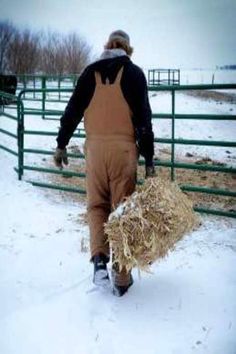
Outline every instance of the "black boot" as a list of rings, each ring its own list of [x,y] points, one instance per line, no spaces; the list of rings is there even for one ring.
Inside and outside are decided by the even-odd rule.
[[[93,283],[98,286],[106,287],[109,286],[110,281],[109,280],[109,276],[107,268],[107,263],[109,262],[109,258],[104,254],[100,253],[94,256],[93,256],[92,260],[94,264],[94,270]]]
[[[128,285],[126,286],[121,286],[114,284],[113,287],[113,294],[118,297],[120,297],[124,295],[133,284],[133,278],[131,274],[130,279],[130,281]]]
[[[115,296],[120,297],[124,295],[133,284],[134,282],[131,272],[127,273],[126,272],[127,280],[127,285],[119,285],[120,280],[122,280],[119,278],[123,277],[121,273],[118,271],[117,267],[113,265],[112,273],[112,277],[113,287],[112,291]],[[122,274],[124,271],[123,269]]]

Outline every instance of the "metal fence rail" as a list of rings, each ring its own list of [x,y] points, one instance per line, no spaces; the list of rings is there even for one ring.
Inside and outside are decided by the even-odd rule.
[[[24,108],[24,110],[23,114],[26,115],[39,115],[44,119],[51,119],[51,120],[55,119],[55,116],[57,117],[62,115],[63,111],[51,109],[46,109],[46,103],[49,102],[54,102],[67,103],[69,98],[69,95],[66,101],[61,100],[58,98],[57,100],[53,100],[47,99],[47,94],[56,94],[61,95],[66,93],[71,95],[73,88],[62,88],[58,89],[54,88],[46,89],[48,88],[41,88],[35,89],[29,88],[31,89],[24,89],[20,91],[18,95],[18,99],[24,100],[24,97],[28,94],[39,94],[41,95],[41,99],[39,99],[39,100],[41,104],[41,108],[40,109],[34,108]],[[59,119],[57,118],[56,118],[57,121]],[[50,116],[50,118],[47,117]]]
[[[18,170],[18,177],[20,180],[23,173],[23,148],[22,144],[23,140],[23,126],[24,116],[23,114],[24,108],[22,100],[20,98],[10,94],[0,91],[1,104],[0,109],[0,118],[6,118],[15,122],[16,124],[14,132],[1,128],[0,133],[4,135],[12,138],[16,141],[17,151],[10,148],[4,144],[0,144],[0,150],[3,150],[17,157],[17,163],[18,167],[14,169]],[[8,109],[8,104],[11,109],[12,113],[6,112],[6,106]]]
[[[235,142],[228,142],[226,143],[222,141],[214,142],[197,140],[175,139],[175,130],[176,112],[175,105],[176,91],[203,90],[213,90],[232,89],[236,89],[236,84],[217,84],[215,85],[190,85],[168,86],[157,86],[149,87],[149,91],[167,91],[171,93],[171,108],[172,112],[168,116],[161,115],[162,119],[166,118],[170,118],[172,123],[171,128],[171,139],[161,139],[163,140],[158,142],[165,142],[171,144],[171,179],[174,180],[175,167],[176,168],[187,168],[187,164],[184,164],[184,167],[176,165],[175,160],[175,144],[186,144],[197,145],[220,146],[227,146],[236,147]],[[187,115],[188,119],[197,119],[204,120],[205,118],[209,119],[209,116],[205,114],[193,115]],[[229,120],[236,120],[236,116],[231,115]],[[235,172],[235,169],[229,168],[229,172]],[[218,119],[216,115],[211,115],[211,118]],[[208,170],[209,166],[203,166],[204,170]],[[182,119],[182,115],[180,113],[177,119]],[[158,119],[159,115],[155,113],[155,118]],[[224,120],[227,120],[227,115],[224,115]],[[198,166],[197,169],[201,169],[201,166]],[[221,168],[217,170],[221,172]],[[185,114],[184,119],[187,119]],[[227,172],[228,168],[227,170],[223,172]]]
[[[5,136],[15,139],[16,147],[19,140],[18,129],[19,124],[18,123],[18,117],[19,107],[20,101],[19,103],[16,97],[16,96],[0,91],[0,114],[1,120],[5,119],[13,121],[16,123],[14,131],[10,131],[9,128],[1,128],[0,126],[0,133]],[[17,157],[18,157],[18,151],[12,149],[2,142],[0,144],[0,149],[6,151],[11,154]],[[9,104],[11,103],[11,107],[15,110],[11,113],[13,114],[5,112],[6,103]]]
[[[176,91],[191,90],[236,89],[236,84],[224,84],[220,85],[193,85],[148,87],[150,91],[169,91],[171,94],[171,113],[154,113],[152,119],[167,119],[171,120],[171,138],[161,138],[155,137],[155,143],[162,144],[169,144],[171,147],[171,156],[169,161],[161,160],[155,161],[155,165],[164,167],[170,169],[171,180],[175,180],[175,173],[177,169],[183,169],[204,171],[228,173],[236,173],[236,168],[225,166],[217,166],[205,164],[184,163],[176,160],[175,151],[175,146],[179,144],[218,147],[236,147],[236,141],[214,141],[183,139],[177,139],[175,135],[175,124],[177,120],[184,119],[199,120],[204,122],[206,120],[230,120],[236,121],[236,115],[196,114],[177,114],[175,106]],[[23,103],[22,96],[28,93],[57,92],[64,92],[71,93],[73,89],[35,89],[27,89],[20,92],[17,98],[17,118],[8,113],[3,109],[2,115],[11,119],[17,119],[18,125],[17,134],[10,132],[6,132],[1,128],[0,132],[6,134],[11,133],[18,142],[18,151],[15,156],[18,156],[18,166],[16,169],[18,173],[18,178],[21,179],[25,171],[31,171],[68,176],[73,177],[84,178],[86,173],[81,173],[70,170],[65,170],[61,171],[55,168],[50,168],[43,166],[37,166],[23,163],[25,154],[53,155],[54,152],[46,149],[24,147],[24,141],[26,136],[32,135],[53,137],[57,136],[57,131],[25,129],[24,118],[29,115],[41,116],[52,115],[59,117],[63,111],[55,110],[51,110],[39,109],[25,108]],[[188,184],[184,185],[180,185],[181,189],[187,192],[199,193],[236,198],[236,191],[220,188],[211,188]],[[87,192],[83,189],[72,186],[41,182],[42,181],[31,181],[32,184],[37,186],[84,194]],[[195,207],[195,210],[199,212],[232,217],[236,217],[236,211],[216,210],[205,207]],[[83,129],[79,129],[73,137],[81,139],[86,137]],[[68,157],[79,159],[84,159],[84,155],[71,153]],[[139,164],[143,165],[144,161],[140,159]],[[5,151],[9,148],[0,146]]]
[[[42,102],[42,108],[45,107],[45,102],[57,102],[68,103],[68,95],[65,95],[65,92],[61,91],[61,88],[67,88],[72,89],[75,87],[79,74],[63,75],[30,75],[26,74],[24,75],[17,75],[17,82],[18,80],[17,90],[20,91],[24,90],[25,91],[22,97],[26,101],[36,101]],[[53,93],[49,91],[43,91],[45,90],[52,89],[54,88],[58,90]],[[37,91],[37,89],[41,89],[42,91]],[[33,91],[27,91],[31,89]]]

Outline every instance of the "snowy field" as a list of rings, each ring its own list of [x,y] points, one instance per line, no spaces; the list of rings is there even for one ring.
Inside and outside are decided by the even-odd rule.
[[[83,221],[82,215],[87,211],[84,202],[74,202],[70,196],[62,198],[59,192],[33,187],[25,181],[19,182],[13,169],[17,159],[0,150],[0,213],[1,217],[0,230],[0,292],[1,296],[0,315],[0,354],[7,354],[204,354],[236,354],[236,220],[217,217],[202,217],[201,227],[181,241],[175,251],[162,261],[153,265],[151,274],[133,272],[135,283],[124,297],[116,298],[109,292],[99,292],[92,284],[92,266],[89,262],[89,255],[84,246],[88,244],[88,227]],[[219,122],[177,121],[176,136],[184,138],[223,140],[235,140],[235,121]],[[185,113],[203,113],[236,114],[235,104],[203,100],[181,94],[177,98],[177,111]],[[200,157],[208,156],[231,165],[235,165],[235,149],[194,147],[179,146],[177,152],[178,156],[183,156],[190,151]],[[26,147],[54,149],[55,145],[55,138],[47,137],[29,136],[26,140]],[[168,94],[150,95],[153,112],[167,112],[170,108],[170,99]],[[43,129],[51,130],[58,126],[58,122],[44,121],[39,117],[28,116],[26,120],[26,128]],[[154,121],[154,129],[157,137],[167,137],[170,133],[170,124],[163,121]],[[42,156],[33,156],[29,154],[26,159],[26,163],[42,163]],[[15,123],[1,117],[0,128],[13,128]],[[1,135],[1,143],[9,144],[8,138]],[[58,109],[63,108],[53,104]]]
[[[217,70],[213,68],[211,69],[205,69],[199,70],[201,69],[191,70],[180,70],[181,84],[209,84],[216,83],[214,84],[225,83],[235,83],[236,81],[236,70]]]
[[[214,84],[231,83],[235,83],[236,81],[236,70],[221,70],[214,68],[191,69],[175,68],[174,67],[170,69],[180,69],[180,81],[181,85],[198,84],[209,84],[216,83]],[[151,69],[158,69],[158,67],[151,67],[146,68],[143,68],[143,69],[148,79],[148,70]],[[168,78],[166,74],[165,79]]]

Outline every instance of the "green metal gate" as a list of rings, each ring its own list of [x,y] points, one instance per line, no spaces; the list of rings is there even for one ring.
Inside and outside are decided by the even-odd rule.
[[[23,103],[21,99],[13,95],[0,91],[0,102],[1,100],[0,109],[0,117],[1,121],[6,121],[4,122],[11,121],[14,125],[14,129],[0,127],[0,133],[5,136],[9,137],[14,144],[10,143],[10,147],[6,144],[0,143],[0,150],[3,150],[18,158],[17,159],[17,168],[19,171],[18,175],[19,179],[23,172],[22,165],[23,167],[22,153],[23,149],[22,145],[23,137],[23,120],[22,120],[24,108],[23,107]],[[7,108],[9,104],[10,112],[6,111],[6,106]]]
[[[180,69],[163,69],[159,68],[161,69],[149,69],[148,72],[148,84],[149,86],[168,85],[180,85]]]

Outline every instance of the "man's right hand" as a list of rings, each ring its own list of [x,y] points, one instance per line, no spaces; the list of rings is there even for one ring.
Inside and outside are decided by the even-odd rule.
[[[56,150],[53,157],[55,165],[61,169],[63,169],[63,163],[64,165],[68,165],[67,149],[65,147],[64,149],[56,148]]]
[[[156,172],[154,164],[153,166],[146,166],[145,171],[146,171],[145,178],[151,178],[156,177]]]

